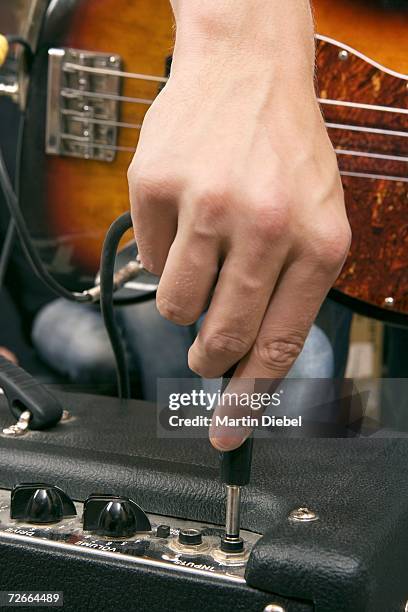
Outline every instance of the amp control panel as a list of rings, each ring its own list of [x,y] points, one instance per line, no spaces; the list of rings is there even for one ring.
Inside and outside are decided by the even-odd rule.
[[[169,569],[192,573],[209,574],[213,577],[236,582],[244,582],[246,564],[253,546],[261,536],[245,530],[240,532],[245,546],[240,552],[224,552],[221,547],[221,540],[225,530],[220,526],[145,513],[135,501],[129,498],[112,494],[98,493],[89,496],[84,503],[75,502],[59,487],[43,483],[23,483],[16,486],[12,491],[0,490],[0,538],[37,541],[52,547],[78,550],[85,555],[108,555],[129,560],[142,565],[159,566]]]

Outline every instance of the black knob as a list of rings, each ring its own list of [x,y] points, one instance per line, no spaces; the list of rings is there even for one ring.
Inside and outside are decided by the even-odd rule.
[[[179,543],[185,545],[200,545],[202,542],[202,535],[200,531],[195,529],[183,529],[185,530],[180,530],[179,535]]]
[[[91,531],[99,535],[115,538],[124,538],[133,536],[137,532],[151,531],[151,525],[147,516],[144,512],[134,501],[129,498],[111,495],[105,495],[93,494],[84,502],[83,523],[83,527],[84,531]]]
[[[75,505],[65,492],[58,487],[41,483],[23,483],[16,486],[11,492],[10,515],[11,519],[40,524],[57,522],[65,518],[71,517],[76,515]]]

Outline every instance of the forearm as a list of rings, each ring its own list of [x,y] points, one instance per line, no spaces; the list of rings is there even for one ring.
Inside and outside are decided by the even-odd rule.
[[[217,57],[229,55],[229,61],[239,62],[245,66],[250,62],[259,64],[262,69],[266,65],[276,72],[289,73],[295,78],[313,80],[314,58],[313,23],[309,0],[231,0],[171,0],[177,26],[176,47],[176,58],[181,55],[192,57],[203,55]]]

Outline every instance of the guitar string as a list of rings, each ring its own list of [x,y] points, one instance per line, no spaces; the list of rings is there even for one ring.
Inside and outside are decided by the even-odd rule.
[[[62,109],[61,112],[63,115],[71,117],[74,120],[98,125],[99,124],[114,127],[120,127],[128,129],[141,129],[142,125],[141,123],[138,124],[104,119],[93,116],[81,115],[79,111],[67,109]],[[363,126],[325,122],[326,127],[339,130],[360,132],[399,137],[408,137],[408,132]]]
[[[370,127],[345,124],[340,124],[328,122],[325,122],[326,127],[332,129],[336,129],[340,130],[361,132],[377,134],[391,136],[404,137],[408,137],[408,131],[391,130],[387,129]]]
[[[160,77],[153,75],[148,75],[140,73],[135,73],[114,69],[110,69],[86,66],[81,65],[73,62],[65,62],[63,68],[64,71],[70,71],[74,70],[87,73],[102,75],[108,75],[119,78],[128,79],[142,80],[166,84],[169,77]],[[362,108],[372,110],[381,110],[385,112],[400,112],[408,114],[408,109],[397,109],[394,107],[381,106],[362,103],[354,103],[346,101],[331,100],[324,98],[317,98],[323,104],[331,104],[349,106],[356,108]]]
[[[76,136],[69,134],[62,133],[61,138],[82,144],[90,150],[92,149],[107,150],[116,152],[126,152],[134,154],[137,148],[117,145],[110,145],[94,143],[87,144],[82,137]],[[384,180],[388,180],[398,182],[408,182],[408,178],[382,174],[348,171],[340,170],[340,174],[347,176],[352,176],[366,178],[372,178]],[[372,157],[374,154],[365,154],[362,152],[335,150],[336,154],[354,155],[361,157]],[[408,158],[402,158],[397,161],[408,161]]]
[[[341,155],[361,157],[379,159],[387,161],[408,162],[408,157],[384,154],[379,153],[365,152],[334,148],[336,154]]]
[[[396,107],[388,106],[375,105],[371,104],[347,101],[330,99],[318,97],[317,99],[321,105],[322,104],[352,108],[383,112],[388,112],[398,114],[408,114],[408,109]]]
[[[83,66],[68,62],[64,66],[64,70],[74,70],[91,73],[109,75],[116,77],[125,78],[163,83],[167,83],[167,78],[150,75]],[[61,91],[62,96],[78,98],[77,94],[91,98],[112,100],[144,105],[151,105],[155,99],[143,98],[119,95],[106,92],[92,92],[81,89],[65,88]],[[318,101],[322,104],[339,106],[399,114],[408,114],[408,109],[355,102],[318,98]],[[326,122],[326,127],[339,130],[363,132],[402,137],[407,137],[408,133],[396,130],[389,130],[364,126],[352,126],[345,124],[338,124]],[[408,161],[406,157],[374,153],[368,153],[357,151],[335,149],[336,155],[344,155],[371,158],[401,162]],[[114,127],[122,127],[126,129],[140,129],[142,125],[123,122],[119,122],[82,117],[73,117],[77,120],[95,124],[106,125]],[[134,153],[135,148],[123,146],[93,144],[89,145],[95,148]],[[351,173],[346,174],[357,176],[378,177],[388,180],[408,180],[401,177],[363,173]],[[62,138],[83,142],[83,138],[62,133]]]
[[[378,159],[388,161],[393,161],[401,163],[404,162],[408,162],[408,157],[402,156],[368,152],[334,148],[335,153],[339,155],[369,158]],[[89,144],[89,147],[95,147],[118,151],[135,153],[136,147],[123,146],[119,145],[113,145],[91,142],[88,141],[88,136],[84,135],[80,136],[62,132],[59,136],[66,140],[74,141],[85,145]]]
[[[66,116],[75,121],[87,123],[95,125],[102,125],[112,127],[120,127],[126,129],[141,129],[142,124],[130,123],[126,122],[101,119],[97,117],[89,117],[86,115],[80,115],[78,111],[66,109],[62,109],[60,113]],[[408,137],[408,131],[407,134]]]
[[[114,69],[110,69],[85,66],[71,62],[65,62],[62,69],[67,72],[74,70],[101,75],[106,75],[115,77],[149,81],[161,83],[166,83],[169,79],[166,77],[160,77],[153,75],[149,75],[138,73],[133,73]]]
[[[348,171],[340,170],[340,174],[343,176],[347,176],[360,178],[364,178],[380,180],[385,180],[399,182],[408,182],[408,177],[401,177],[386,175],[371,173]]]
[[[72,98],[76,98],[84,96],[88,98],[95,99],[105,99],[113,101],[119,101],[138,104],[145,105],[151,105],[154,101],[154,99],[146,99],[142,98],[125,96],[104,92],[97,93],[79,89],[71,88],[63,88],[60,93],[63,97]],[[80,96],[76,95],[80,93]]]
[[[108,99],[108,100],[150,105],[154,102],[154,99],[148,99],[126,96],[105,92],[93,92],[76,88],[65,87],[61,91],[61,95],[67,97],[77,97],[84,96],[90,98]],[[387,112],[395,114],[408,114],[408,109],[396,107],[388,106],[375,105],[363,103],[323,98],[317,98],[318,102],[324,105],[331,105],[368,110],[383,112]],[[80,96],[75,95],[80,93]]]
[[[136,147],[123,146],[119,145],[111,145],[93,142],[91,143],[88,141],[86,136],[79,136],[61,132],[60,137],[66,140],[71,140],[92,147],[105,148],[103,149],[135,153]],[[355,156],[359,157],[381,159],[381,160],[403,162],[408,162],[408,157],[383,154],[360,151],[356,151],[336,148],[334,150],[338,155]]]

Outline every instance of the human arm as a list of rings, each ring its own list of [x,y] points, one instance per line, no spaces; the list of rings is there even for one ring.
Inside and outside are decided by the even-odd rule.
[[[146,115],[137,151],[129,171],[130,194],[138,247],[144,267],[161,276],[157,297],[158,309],[164,317],[183,325],[193,324],[208,305],[205,321],[189,353],[189,367],[204,377],[219,377],[237,362],[236,378],[283,378],[299,354],[324,297],[339,273],[349,248],[350,234],[336,159],[314,93],[314,57],[313,24],[308,1],[246,0],[172,0],[176,22],[176,39],[170,80]],[[218,438],[212,429],[212,444],[224,450],[240,442]]]

